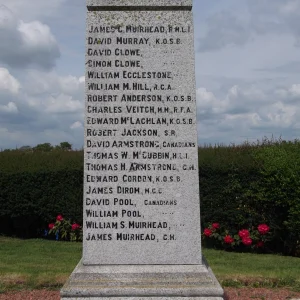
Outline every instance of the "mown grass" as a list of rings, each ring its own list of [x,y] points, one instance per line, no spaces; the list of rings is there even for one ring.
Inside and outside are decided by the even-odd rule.
[[[30,289],[38,289],[45,288],[58,290],[65,282],[74,268],[81,258],[81,243],[60,242],[37,239],[33,240],[24,240],[2,237],[0,237],[0,293],[11,290]],[[300,290],[300,259],[293,257],[287,257],[275,255],[263,255],[244,253],[237,253],[213,250],[211,249],[203,249],[203,252],[217,278],[223,286],[232,286],[239,287],[243,286],[264,287],[287,287],[296,290]]]
[[[34,240],[24,240],[0,237],[0,292],[9,290],[49,288],[54,289],[59,289],[64,283],[74,268],[81,258],[81,243],[58,242],[38,239]]]
[[[242,286],[261,287],[285,287],[300,291],[300,258],[286,256],[261,254],[241,253],[230,252],[207,249],[203,249],[203,253],[214,273],[222,285],[223,286],[234,286],[238,287]]]

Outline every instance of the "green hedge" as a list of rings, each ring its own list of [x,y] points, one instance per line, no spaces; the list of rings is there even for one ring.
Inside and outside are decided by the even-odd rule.
[[[300,142],[290,143],[283,142],[254,149],[253,155],[256,160],[261,163],[260,172],[260,180],[252,182],[248,190],[245,190],[245,194],[251,206],[256,208],[256,212],[269,221],[274,231],[274,237],[273,249],[277,249],[287,254],[300,255]]]
[[[238,229],[254,227],[261,223],[265,223],[270,226],[273,234],[273,239],[269,246],[271,251],[300,256],[300,142],[266,141],[260,144],[254,145],[245,144],[240,146],[213,146],[199,148],[200,199],[202,228],[213,222],[218,222],[235,234]],[[66,217],[78,222],[82,222],[83,176],[83,151],[24,152],[20,151],[0,152],[0,233],[26,237],[39,236],[48,223],[54,221],[57,214],[62,214]]]
[[[32,237],[41,236],[43,229],[47,228],[47,224],[53,221],[58,213],[62,214],[66,217],[78,222],[82,222],[83,177],[83,153],[74,151],[70,152],[56,151],[44,153],[35,152],[10,151],[12,152],[0,152],[0,233],[15,235],[22,237]]]
[[[237,230],[238,228],[249,227],[263,221],[262,219],[256,219],[251,210],[248,209],[247,201],[244,196],[244,191],[248,189],[249,183],[259,181],[259,168],[256,162],[253,158],[251,154],[252,147],[248,146],[242,147],[217,147],[205,149],[199,149],[199,167],[200,189],[201,217],[202,225],[204,228],[210,223],[217,222],[231,231]]]
[[[229,229],[230,233],[236,234],[238,229],[255,227],[262,222],[271,226],[273,238],[269,246],[269,251],[300,256],[300,141],[290,142],[279,141],[271,142],[267,141],[262,144],[253,146],[247,145],[236,147],[217,147],[199,150],[200,195],[201,203],[202,226],[206,227],[210,222],[218,222],[225,228]]]
[[[65,170],[70,170],[79,169],[83,168],[83,151],[59,151],[55,150],[50,152],[28,151],[13,150],[11,151],[6,151],[0,152],[0,173],[9,173],[32,172],[44,171]]]

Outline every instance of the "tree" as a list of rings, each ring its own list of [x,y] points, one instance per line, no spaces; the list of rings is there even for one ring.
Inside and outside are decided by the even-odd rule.
[[[48,152],[52,151],[53,149],[52,145],[49,143],[42,143],[44,144],[39,144],[35,147],[34,148],[35,151]]]
[[[28,152],[28,151],[32,151],[32,147],[27,145],[25,146],[23,146],[18,149],[18,150]]]
[[[56,149],[59,149],[65,151],[71,151],[72,149],[72,144],[71,144],[68,142],[61,142],[59,146],[56,146]]]

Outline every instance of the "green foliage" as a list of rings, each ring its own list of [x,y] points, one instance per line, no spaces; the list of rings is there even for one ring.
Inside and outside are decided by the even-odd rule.
[[[273,237],[266,250],[272,252],[300,256],[300,142],[296,140],[292,142],[270,140],[266,139],[253,145],[247,143],[237,146],[208,146],[199,148],[199,167],[201,218],[203,228],[208,227],[210,223],[217,222],[233,236],[237,234],[239,229],[244,228],[252,230],[259,224],[269,224]],[[45,143],[32,149],[28,146],[21,150],[0,151],[0,233],[25,237],[38,236],[58,214],[62,214],[72,222],[76,221],[82,223],[83,175],[83,151],[70,151],[71,145],[67,142],[62,142],[60,146],[54,147]],[[35,148],[47,149],[44,151],[34,151]],[[46,151],[51,146],[52,150]]]
[[[232,231],[228,230],[227,228],[221,227],[219,223],[213,223],[203,230],[203,234],[202,236],[204,245],[210,247],[215,247],[221,249],[227,249],[243,251],[256,251],[261,252],[265,247],[266,243],[270,241],[272,237],[269,226],[265,224],[261,224],[256,227],[250,228],[242,228]]]
[[[286,254],[300,256],[300,141],[291,142],[268,140],[266,139],[254,145],[245,144],[240,146],[222,147],[207,147],[199,149],[199,165],[202,224],[206,228],[210,222],[218,222],[232,233],[239,228],[252,228],[258,224],[265,223],[270,225],[274,236],[269,246],[269,251],[280,252]]]
[[[83,177],[83,153],[78,151],[67,152],[63,151],[39,152],[9,151],[11,152],[0,152],[0,233],[15,235],[22,237],[32,237],[41,236],[41,232],[47,227],[49,222],[54,219],[58,213],[63,214],[65,217],[74,221],[82,222]]]
[[[35,151],[49,152],[53,150],[53,148],[51,144],[49,143],[42,143],[44,144],[39,144],[35,147],[32,149]]]
[[[57,240],[62,240],[74,242],[78,241],[82,241],[83,236],[82,227],[78,224],[74,222],[73,223],[69,220],[62,217],[62,215],[58,215],[56,218],[56,222],[54,223],[50,223],[48,226],[49,230],[48,234],[51,235],[55,235]]]
[[[0,152],[0,174],[12,174],[25,172],[29,173],[38,172],[43,172],[61,170],[66,170],[83,169],[83,151],[62,151],[40,152],[29,152],[17,150],[7,151]]]
[[[59,146],[57,144],[56,149],[65,151],[69,151],[72,150],[72,145],[70,143],[66,142],[61,142]]]
[[[246,227],[250,227],[262,222],[248,204],[247,200],[244,195],[244,190],[248,188],[249,182],[259,180],[259,169],[256,162],[251,155],[252,147],[246,144],[241,146],[223,147],[211,147],[199,148],[199,168],[200,190],[200,195],[202,219],[203,224],[207,224],[211,222],[219,222],[221,225],[231,229]]]
[[[263,145],[253,150],[253,158],[262,165],[259,170],[261,181],[252,182],[248,189],[245,193],[249,199],[252,206],[259,207],[259,213],[266,219],[272,220],[272,225],[275,230],[276,236],[274,243],[274,247],[278,244],[284,246],[284,252],[288,254],[300,253],[300,162],[300,142],[297,141],[293,142],[278,142],[268,146]]]

